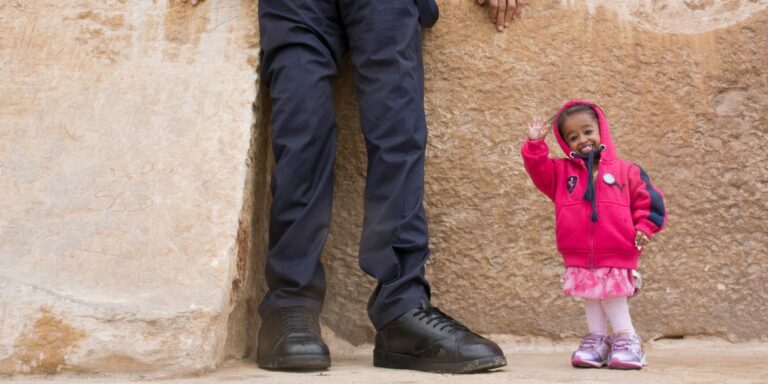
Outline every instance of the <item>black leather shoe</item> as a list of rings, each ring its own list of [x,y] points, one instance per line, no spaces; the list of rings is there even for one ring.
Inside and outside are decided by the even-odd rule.
[[[330,364],[330,356],[328,346],[322,341],[318,318],[318,314],[302,307],[293,307],[291,308],[284,308],[264,319],[259,334],[257,354],[257,363],[260,368],[278,370],[319,370],[328,368]]]
[[[506,365],[506,360],[502,351],[497,344],[472,332],[462,324],[427,303],[422,303],[421,307],[409,311],[387,325],[377,333],[374,352],[374,366],[379,367],[446,373],[468,373],[498,368]]]

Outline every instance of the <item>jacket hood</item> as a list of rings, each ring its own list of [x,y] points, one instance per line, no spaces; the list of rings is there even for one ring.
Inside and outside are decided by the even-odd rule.
[[[567,102],[558,110],[553,119],[552,126],[553,132],[560,146],[568,158],[572,160],[582,161],[571,156],[572,151],[560,134],[560,130],[557,123],[561,113],[568,108],[578,105],[587,105],[593,109],[598,119],[599,132],[600,136],[600,142],[604,149],[601,154],[602,161],[607,162],[615,159],[615,149],[610,136],[610,128],[606,118],[602,110],[595,104],[586,100],[573,99]]]

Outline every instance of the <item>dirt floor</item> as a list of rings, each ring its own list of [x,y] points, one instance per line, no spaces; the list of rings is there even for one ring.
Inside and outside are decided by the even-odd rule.
[[[699,338],[687,338],[679,340],[663,340],[647,343],[646,348],[649,358],[649,366],[640,371],[617,371],[605,369],[574,369],[569,364],[570,353],[578,341],[561,342],[501,335],[490,336],[503,346],[509,364],[501,369],[486,373],[467,375],[448,375],[373,368],[370,345],[355,347],[336,340],[329,340],[334,365],[327,371],[294,373],[276,372],[261,370],[253,362],[229,361],[219,370],[200,376],[181,378],[152,378],[144,376],[103,376],[65,375],[42,377],[17,376],[4,379],[14,383],[70,383],[111,384],[141,382],[206,384],[211,383],[260,383],[268,384],[299,383],[303,384],[316,383],[342,384],[351,383],[395,383],[399,384],[434,383],[446,384],[455,383],[483,384],[488,383],[716,383],[768,383],[768,343],[747,343],[733,344],[719,339]]]

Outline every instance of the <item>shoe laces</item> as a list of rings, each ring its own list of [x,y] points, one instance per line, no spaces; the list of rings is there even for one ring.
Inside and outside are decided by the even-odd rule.
[[[417,317],[420,321],[424,321],[426,325],[432,325],[433,328],[438,328],[440,331],[447,330],[449,334],[453,334],[454,332],[462,330],[469,331],[468,328],[458,321],[452,318],[435,307],[427,305],[421,308],[412,314],[412,316]]]
[[[298,330],[312,330],[316,322],[314,321],[315,316],[312,312],[303,308],[281,308],[279,312],[280,320],[279,322],[281,333],[289,333]]]
[[[578,350],[590,350],[595,349],[602,340],[602,336],[597,334],[589,334],[583,338],[579,346]]]
[[[612,340],[613,350],[616,351],[629,351],[635,342],[636,336],[632,335],[628,335],[626,336],[614,336]]]

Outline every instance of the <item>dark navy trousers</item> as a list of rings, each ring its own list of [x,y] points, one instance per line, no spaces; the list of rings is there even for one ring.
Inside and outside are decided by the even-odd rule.
[[[424,265],[429,256],[427,225],[422,203],[424,187],[424,156],[427,137],[423,98],[423,68],[418,10],[414,0],[259,0],[259,12],[263,78],[269,89],[272,108],[272,141],[276,164],[272,177],[272,202],[266,277],[269,289],[258,310],[264,316],[282,307],[303,306],[320,311],[325,293],[325,275],[319,258],[329,230],[333,188],[333,166],[336,142],[336,122],[332,94],[332,80],[337,73],[342,56],[348,52],[354,67],[361,123],[368,156],[364,219],[359,254],[360,267],[379,282],[368,303],[369,316],[377,330],[430,297],[430,289],[424,274]]]

